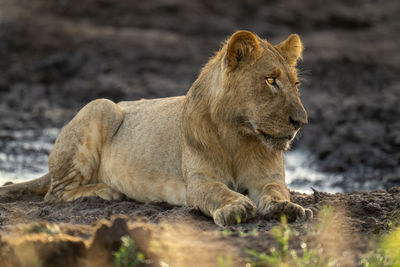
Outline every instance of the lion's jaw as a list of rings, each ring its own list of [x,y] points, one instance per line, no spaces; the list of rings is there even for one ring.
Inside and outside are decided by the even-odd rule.
[[[263,144],[272,149],[279,150],[286,150],[290,148],[290,145],[292,141],[295,137],[297,133],[297,130],[292,133],[284,135],[274,136],[268,134],[260,129],[256,129],[255,132],[256,135],[260,140]]]
[[[287,131],[279,133],[273,134],[275,135],[270,134],[259,125],[253,121],[249,121],[251,123],[245,126],[246,129],[241,131],[248,135],[253,136],[258,139],[260,143],[261,143],[271,150],[281,150],[285,151],[290,148],[290,144],[295,138],[299,130]]]

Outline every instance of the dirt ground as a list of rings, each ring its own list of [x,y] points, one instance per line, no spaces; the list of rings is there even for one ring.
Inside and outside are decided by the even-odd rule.
[[[343,259],[340,266],[355,266],[377,236],[387,231],[400,209],[400,112],[400,34],[400,1],[388,0],[384,4],[370,0],[306,1],[271,1],[267,4],[260,0],[211,1],[150,0],[146,1],[76,0],[44,1],[0,0],[0,130],[7,130],[61,127],[87,102],[100,97],[105,97],[115,101],[183,95],[197,76],[201,67],[219,46],[222,41],[239,28],[251,30],[273,43],[278,43],[294,32],[299,33],[306,48],[300,70],[303,80],[301,90],[302,100],[309,114],[309,125],[304,128],[294,147],[311,151],[323,171],[342,174],[344,178],[335,185],[347,192],[366,190],[371,192],[332,194],[319,192],[309,195],[292,193],[293,201],[313,209],[317,216],[309,223],[296,222],[289,225],[299,233],[290,245],[298,251],[302,240],[319,221],[318,212],[323,205],[335,206],[334,229],[337,246],[329,248]],[[233,255],[236,264],[243,264],[246,258],[245,248],[267,252],[274,243],[269,230],[280,223],[256,218],[243,225],[220,229],[210,220],[194,209],[158,203],[143,204],[134,201],[108,202],[95,198],[85,198],[69,203],[47,204],[36,196],[15,196],[0,200],[0,266],[21,263],[20,254],[29,259],[36,259],[31,255],[41,255],[44,266],[97,266],[110,264],[111,252],[121,245],[120,236],[130,235],[149,259],[168,258],[177,266],[215,266],[219,255]],[[0,134],[0,150],[14,153],[7,143],[14,137]],[[153,255],[154,247],[158,247],[158,256]],[[32,226],[32,220],[44,221]],[[118,213],[128,216],[114,218]],[[99,219],[112,219],[107,223]],[[104,249],[104,255],[97,254]]]
[[[0,199],[0,225],[1,233],[0,260],[1,266],[16,266],[26,258],[35,259],[35,257],[27,256],[25,251],[34,248],[36,257],[40,258],[43,266],[96,266],[98,260],[107,266],[112,264],[112,254],[121,246],[121,236],[129,235],[135,240],[138,248],[145,253],[146,257],[153,260],[153,266],[161,259],[172,266],[217,266],[218,257],[232,257],[234,266],[243,266],[249,256],[245,251],[251,249],[260,252],[268,252],[276,243],[270,232],[271,228],[280,225],[279,222],[256,217],[243,224],[227,227],[223,229],[215,225],[212,220],[194,208],[173,206],[165,203],[149,203],[145,204],[130,200],[108,202],[98,198],[82,198],[70,203],[58,203],[54,204],[44,203],[41,197],[29,195],[22,195]],[[292,192],[292,201],[312,209],[315,215],[310,222],[294,222],[289,226],[298,233],[290,240],[290,249],[299,250],[303,239],[311,240],[318,239],[334,257],[340,258],[336,266],[356,266],[382,234],[386,233],[400,216],[400,187],[394,187],[390,189],[363,193],[330,194],[316,191],[309,195]],[[331,206],[335,211],[330,219],[330,225],[325,234],[315,230],[321,222],[319,214],[323,206]]]

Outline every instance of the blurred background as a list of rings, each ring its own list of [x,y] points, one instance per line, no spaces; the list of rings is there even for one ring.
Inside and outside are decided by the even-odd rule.
[[[203,66],[229,35],[240,28],[253,31],[272,43],[278,43],[292,33],[299,33],[305,46],[304,60],[299,66],[302,78],[301,97],[309,115],[309,123],[302,131],[292,150],[286,155],[287,177],[291,189],[309,191],[310,186],[331,192],[378,189],[400,184],[400,0],[350,0],[323,1],[317,0],[298,1],[292,0],[269,1],[253,0],[228,1],[200,0],[189,1],[181,0],[78,0],[0,0],[0,182],[33,178],[47,171],[47,156],[59,131],[81,107],[93,99],[104,97],[115,101],[172,96],[185,94]]]

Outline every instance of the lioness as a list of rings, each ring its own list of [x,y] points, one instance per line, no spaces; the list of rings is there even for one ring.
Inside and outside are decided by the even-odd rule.
[[[217,225],[223,226],[245,221],[256,213],[270,217],[278,217],[284,213],[290,220],[310,218],[312,211],[291,202],[285,179],[283,154],[302,125],[307,124],[307,115],[299,98],[298,87],[299,83],[296,73],[296,63],[302,54],[303,47],[298,35],[294,34],[278,45],[273,45],[247,30],[234,33],[203,69],[185,96],[117,103],[102,98],[90,102],[63,128],[55,143],[48,160],[49,173],[33,181],[0,187],[0,195],[18,192],[32,192],[45,195],[45,201],[71,201],[80,197],[97,196],[107,200],[120,199],[123,195],[139,201],[164,201],[177,205],[188,205],[199,208],[205,215],[212,217]]]

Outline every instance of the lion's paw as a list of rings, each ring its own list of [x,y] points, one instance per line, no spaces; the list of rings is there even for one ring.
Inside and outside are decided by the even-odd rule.
[[[247,197],[243,196],[224,206],[218,209],[214,212],[213,217],[214,221],[217,225],[222,226],[230,225],[239,223],[244,222],[249,218],[253,217],[255,214],[256,207]]]
[[[291,202],[289,201],[281,201],[273,203],[269,203],[267,209],[266,207],[265,217],[268,219],[280,219],[282,215],[286,216],[288,221],[291,222],[298,220],[300,221],[304,221],[312,218],[313,217],[313,213],[310,209],[306,209],[299,205]]]
[[[123,199],[124,195],[118,191],[113,189],[109,187],[105,187],[95,192],[96,195],[101,198],[108,201],[118,200],[118,201]]]

